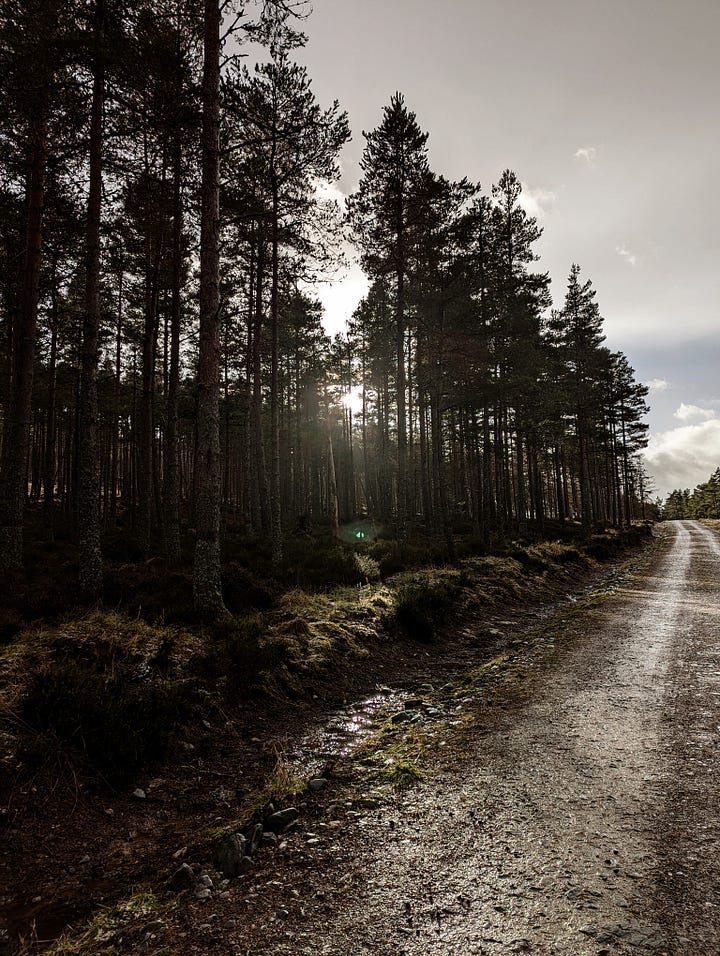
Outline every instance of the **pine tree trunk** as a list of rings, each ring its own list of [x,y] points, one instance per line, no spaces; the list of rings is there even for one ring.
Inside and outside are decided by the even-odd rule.
[[[28,123],[28,148],[26,241],[22,271],[18,323],[12,334],[11,388],[4,432],[2,470],[0,481],[0,567],[18,569],[22,564],[23,540],[23,519],[27,490],[27,458],[29,446],[34,362],[35,353],[45,185],[48,148],[48,92],[46,88],[42,94],[37,113]]]
[[[173,214],[170,340],[163,477],[164,543],[165,557],[169,566],[177,566],[181,560],[180,521],[180,489],[178,425],[178,404],[180,357],[181,295],[183,257],[182,252],[183,215],[181,189],[181,165],[182,157],[179,131],[174,142],[173,169]]]
[[[91,112],[89,154],[89,189],[87,209],[85,264],[86,272],[85,306],[82,341],[78,447],[78,476],[77,499],[80,592],[86,601],[94,602],[101,598],[103,573],[100,534],[100,490],[97,381],[99,357],[100,305],[100,236],[102,197],[103,114],[105,77],[102,51],[98,48],[93,69],[93,86]],[[97,0],[95,8],[95,41],[99,46],[103,43],[104,21],[104,1]]]
[[[219,420],[219,240],[220,236],[219,205],[220,44],[220,13],[218,0],[204,0],[204,54],[202,92],[201,236],[200,241],[200,325],[197,382],[198,405],[197,420],[196,494],[195,505],[197,532],[194,562],[193,586],[195,609],[202,620],[217,620],[227,613],[222,600],[220,555],[221,477]]]
[[[59,321],[57,295],[56,276],[54,277],[52,296],[51,337],[48,374],[49,378],[48,389],[47,429],[45,451],[43,484],[44,488],[43,519],[46,540],[52,542],[54,538],[56,454],[56,399],[58,326]]]
[[[263,317],[263,286],[265,262],[265,245],[262,234],[259,239],[256,287],[255,314],[255,325],[253,337],[253,382],[252,405],[252,432],[254,445],[253,478],[253,512],[257,516],[253,524],[267,534],[270,528],[268,499],[269,495],[265,456],[264,441],[262,422],[262,353],[261,349]]]
[[[397,269],[396,310],[396,391],[397,419],[397,536],[400,541],[406,540],[408,531],[407,524],[407,432],[406,407],[405,340],[405,282],[404,269],[402,265]],[[402,250],[397,254],[402,258]]]
[[[154,511],[154,471],[153,467],[154,437],[154,404],[156,349],[158,326],[158,279],[160,248],[154,250],[152,240],[148,237],[146,243],[145,301],[142,358],[142,380],[140,410],[140,435],[138,451],[138,478],[139,536],[142,553],[146,556],[150,553]]]
[[[271,372],[270,395],[271,425],[271,466],[270,489],[271,543],[272,564],[276,567],[281,563],[283,554],[281,515],[280,454],[279,385],[278,369],[279,353],[279,264],[278,260],[279,242],[278,184],[274,166],[275,148],[275,134],[273,130],[273,141],[271,165],[272,210],[271,261],[271,301],[270,305],[271,337]]]

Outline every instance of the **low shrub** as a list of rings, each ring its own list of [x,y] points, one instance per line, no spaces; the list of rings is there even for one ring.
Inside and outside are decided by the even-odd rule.
[[[222,592],[226,607],[234,614],[250,609],[265,610],[271,607],[276,595],[276,590],[271,582],[261,580],[252,572],[235,560],[224,565],[222,571]]]
[[[441,579],[440,580],[409,583],[398,588],[396,597],[395,620],[399,627],[409,636],[421,642],[429,642],[434,638],[438,627],[447,617],[448,613],[460,595],[461,589],[459,583],[453,580]]]
[[[263,617],[259,614],[236,619],[213,628],[210,637],[210,647],[200,663],[200,669],[206,677],[217,680],[221,685],[225,699],[229,702],[235,702],[252,695],[260,688],[264,679],[280,667],[284,661],[285,653],[282,641],[268,633]]]
[[[324,539],[314,541],[310,539],[299,540],[295,539],[288,548],[285,564],[287,581],[296,587],[305,589],[324,590],[339,586],[355,585],[366,583],[367,576],[357,558],[355,551],[350,547],[344,547]]]
[[[179,723],[189,719],[193,710],[192,694],[187,684],[167,681],[142,682],[124,677],[108,677],[83,664],[64,662],[52,662],[39,670],[30,681],[20,703],[18,716],[24,729],[19,746],[19,756],[31,767],[38,768],[47,760],[50,741],[49,755],[61,753],[71,760],[78,760],[111,785],[119,785],[128,781],[143,767],[163,757]]]

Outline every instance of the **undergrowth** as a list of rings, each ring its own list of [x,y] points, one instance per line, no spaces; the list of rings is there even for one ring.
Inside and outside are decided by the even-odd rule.
[[[118,787],[133,779],[143,767],[164,759],[177,736],[199,719],[224,719],[225,710],[261,697],[299,697],[311,694],[317,681],[330,682],[381,643],[402,637],[424,643],[439,639],[453,621],[486,608],[524,600],[547,592],[554,581],[567,579],[572,569],[616,555],[622,548],[638,542],[648,529],[636,527],[622,532],[604,532],[585,542],[578,537],[549,541],[515,542],[501,554],[465,557],[460,568],[427,562],[440,544],[402,544],[383,538],[357,548],[320,537],[291,541],[285,566],[275,578],[265,570],[263,549],[251,571],[239,545],[224,566],[224,588],[235,617],[213,628],[167,624],[173,598],[178,619],[186,615],[191,592],[187,568],[169,572],[156,560],[122,567],[115,582],[131,586],[120,602],[133,611],[77,613],[16,631],[19,605],[8,604],[10,621],[0,656],[0,680],[5,718],[23,764],[32,774],[52,764],[95,775]],[[165,581],[156,594],[152,584]],[[288,586],[292,577],[302,586]]]

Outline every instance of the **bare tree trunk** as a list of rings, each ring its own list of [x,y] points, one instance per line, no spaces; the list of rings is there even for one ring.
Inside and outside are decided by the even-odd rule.
[[[278,364],[279,342],[279,273],[278,250],[279,241],[278,184],[275,166],[276,132],[274,128],[270,172],[272,192],[271,279],[271,305],[270,309],[271,329],[271,374],[270,395],[271,417],[271,455],[270,500],[272,562],[276,567],[281,563],[283,555],[283,547],[281,517],[280,452],[279,389]]]
[[[158,238],[158,247],[154,250],[152,239],[147,236],[146,243],[145,306],[142,355],[142,381],[140,407],[140,432],[138,452],[138,482],[139,534],[141,550],[146,557],[150,552],[155,511],[154,504],[154,409],[155,375],[158,327],[158,277],[161,253],[161,243]]]
[[[43,489],[44,493],[43,510],[43,521],[46,538],[51,543],[54,539],[54,528],[55,508],[54,504],[55,490],[56,458],[56,399],[58,323],[59,325],[57,278],[55,274],[53,278],[50,351],[48,375],[48,393],[47,428],[44,463]]]
[[[182,260],[182,237],[183,217],[181,187],[181,163],[182,157],[179,131],[174,144],[173,169],[173,214],[170,343],[163,478],[164,538],[165,557],[168,565],[175,566],[181,562],[180,523],[180,496],[178,438],[178,405],[180,350]]]
[[[200,328],[197,378],[198,400],[198,441],[196,462],[197,490],[195,505],[197,529],[193,582],[195,609],[202,619],[215,620],[226,615],[221,589],[220,541],[221,493],[219,407],[219,317],[220,305],[219,282],[219,131],[220,109],[220,16],[218,0],[204,0],[204,52],[202,98],[202,152],[200,269]]]
[[[397,268],[396,333],[396,378],[397,430],[397,534],[400,541],[406,540],[408,531],[408,494],[406,393],[405,344],[405,276],[403,263]],[[400,256],[402,261],[402,225],[398,225]]]
[[[97,601],[101,598],[103,573],[100,537],[100,483],[98,441],[98,408],[97,381],[99,358],[100,300],[100,234],[102,199],[102,164],[104,85],[105,81],[103,55],[100,49],[104,30],[104,0],[97,0],[95,7],[95,41],[97,45],[93,75],[89,154],[89,191],[87,208],[85,265],[86,271],[85,306],[82,343],[78,449],[78,487],[77,492],[79,573],[80,591],[86,601]]]
[[[27,459],[29,444],[41,253],[43,216],[48,145],[48,89],[43,92],[37,113],[28,123],[28,157],[26,241],[22,273],[18,325],[12,337],[12,359],[11,386],[7,425],[4,430],[2,472],[0,482],[0,568],[20,568],[22,564],[23,538],[23,517],[27,492]]]
[[[253,478],[253,513],[257,516],[253,524],[264,532],[268,531],[270,526],[268,510],[268,499],[269,495],[265,457],[262,421],[262,360],[263,285],[265,262],[265,243],[261,233],[259,237],[255,299],[255,321],[252,358],[253,364],[252,417],[252,432],[254,443]]]

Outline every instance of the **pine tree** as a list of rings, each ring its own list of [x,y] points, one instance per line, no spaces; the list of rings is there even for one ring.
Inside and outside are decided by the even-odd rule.
[[[596,294],[589,279],[581,285],[579,265],[572,264],[563,310],[554,313],[548,325],[549,339],[561,364],[560,378],[568,413],[572,416],[579,478],[580,504],[580,516],[583,527],[589,530],[593,519],[591,484],[591,443],[597,421],[597,410],[601,407],[599,377],[602,359],[601,343],[604,339],[601,316],[595,298]]]
[[[407,450],[408,444],[406,354],[407,306],[406,302],[410,237],[411,229],[420,222],[423,215],[422,188],[428,172],[427,143],[428,134],[420,129],[414,113],[406,108],[402,94],[396,93],[384,111],[382,123],[372,133],[364,133],[366,144],[360,166],[363,173],[358,189],[348,202],[349,220],[362,251],[363,261],[371,276],[392,277],[394,301],[395,375],[397,472],[397,519],[398,537],[403,540],[407,534],[408,504],[408,473]]]

